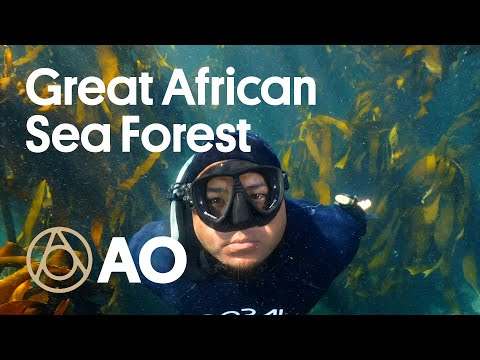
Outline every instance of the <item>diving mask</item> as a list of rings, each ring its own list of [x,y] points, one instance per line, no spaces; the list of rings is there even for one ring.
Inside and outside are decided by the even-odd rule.
[[[284,191],[288,189],[288,175],[277,167],[259,165],[250,161],[240,160],[229,160],[211,167],[191,183],[183,184],[174,184],[171,190],[173,195],[172,199],[185,201],[193,207],[203,222],[215,230],[223,232],[236,231],[255,226],[263,226],[269,223],[277,215],[284,197]]]

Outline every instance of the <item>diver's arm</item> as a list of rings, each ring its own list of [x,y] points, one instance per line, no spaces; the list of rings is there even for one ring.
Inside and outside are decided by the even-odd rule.
[[[339,206],[343,210],[350,214],[354,217],[362,222],[364,222],[366,227],[366,215],[365,211],[371,206],[371,200],[367,199],[358,202],[358,198],[355,196],[347,194],[338,194],[335,198],[334,206]]]
[[[132,237],[128,244],[131,253],[138,272],[143,283],[150,284],[152,283],[143,275],[139,265],[139,258],[140,252],[145,243],[151,239],[160,236],[169,236],[170,231],[168,222],[164,221],[152,221],[144,226],[136,233]],[[173,267],[174,259],[172,252],[166,248],[162,247],[155,250],[150,259],[153,268],[159,272],[168,272]]]
[[[345,268],[352,260],[356,254],[360,243],[361,237],[366,234],[366,214],[364,210],[360,205],[356,197],[351,195],[341,194],[341,196],[335,196],[335,202],[330,206],[329,217],[330,224],[327,226],[323,226],[325,234],[329,240],[330,244],[336,249],[334,259],[335,257],[334,265],[340,269]]]

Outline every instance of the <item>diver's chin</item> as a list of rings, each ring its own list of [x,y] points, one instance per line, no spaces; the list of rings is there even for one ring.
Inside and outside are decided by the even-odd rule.
[[[262,261],[253,261],[245,262],[243,258],[242,260],[237,262],[233,261],[228,263],[225,263],[218,261],[215,267],[217,271],[229,277],[237,279],[245,279],[254,276],[260,267]]]

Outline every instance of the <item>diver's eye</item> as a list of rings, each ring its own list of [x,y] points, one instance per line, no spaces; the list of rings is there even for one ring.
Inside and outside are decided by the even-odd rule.
[[[228,206],[228,201],[221,197],[214,197],[207,200],[208,204],[209,212],[213,215],[217,217],[223,216]]]
[[[255,206],[260,209],[265,209],[267,206],[267,197],[265,194],[255,193],[253,194],[250,195],[250,196]]]
[[[218,197],[214,198],[208,199],[209,204],[214,205],[220,205],[225,203],[225,200],[221,198]]]
[[[258,201],[265,201],[266,197],[264,194],[252,194],[250,195],[253,200]]]

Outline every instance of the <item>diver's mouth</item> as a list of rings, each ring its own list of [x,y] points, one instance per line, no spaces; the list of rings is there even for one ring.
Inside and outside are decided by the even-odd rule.
[[[247,238],[245,239],[234,240],[229,243],[229,245],[233,244],[237,244],[252,243],[257,243],[260,241],[252,240]]]
[[[231,242],[224,247],[227,248],[229,252],[235,252],[251,250],[257,248],[261,242],[257,241],[248,239],[244,239],[240,240],[236,240]]]

